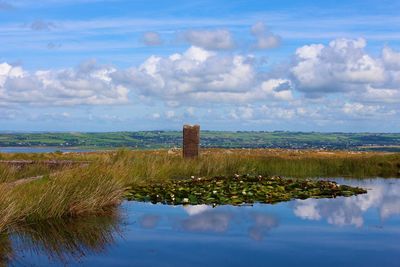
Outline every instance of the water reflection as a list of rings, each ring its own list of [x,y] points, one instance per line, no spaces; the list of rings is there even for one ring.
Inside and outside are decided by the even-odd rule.
[[[400,214],[400,184],[398,180],[390,179],[376,179],[364,181],[352,181],[352,184],[368,188],[368,193],[348,198],[338,198],[334,200],[324,199],[318,199],[296,200],[293,207],[294,214],[302,219],[313,220],[325,220],[330,224],[341,226],[352,225],[361,228],[364,224],[364,219],[365,213],[373,209],[377,209],[381,222],[392,216]]]
[[[400,236],[400,179],[346,180],[337,182],[366,187],[370,190],[366,194],[347,198],[325,199],[311,199],[279,203],[275,205],[256,204],[252,206],[218,206],[214,208],[206,205],[188,206],[172,206],[147,203],[125,202],[121,210],[124,217],[118,212],[98,217],[89,217],[64,221],[53,221],[38,225],[20,226],[12,234],[0,236],[0,259],[3,265],[54,266],[54,262],[71,265],[98,266],[265,266],[266,261],[273,266],[321,266],[321,261],[326,266],[398,266],[400,251],[398,243]]]
[[[7,265],[9,261],[13,256],[13,250],[10,238],[9,237],[7,234],[0,234],[0,267],[7,266]]]
[[[182,220],[181,223],[183,229],[189,231],[197,231],[204,232],[202,231],[217,232],[225,232],[228,228],[230,222],[233,217],[233,215],[231,212],[215,210],[204,210],[203,212],[195,214],[196,215],[191,215],[187,218]]]
[[[80,218],[57,220],[49,220],[45,222],[18,226],[11,230],[13,233],[5,237],[0,241],[2,260],[4,264],[8,261],[22,265],[31,265],[31,262],[23,262],[32,255],[45,255],[50,261],[66,263],[80,260],[89,254],[100,254],[105,253],[107,249],[116,243],[116,237],[121,234],[121,215],[117,210],[113,210],[100,216],[89,216]],[[8,244],[12,243],[12,247]]]
[[[234,228],[236,225],[245,224],[248,229],[248,235],[251,239],[259,241],[263,240],[265,235],[272,229],[278,227],[279,221],[275,215],[263,212],[254,212],[251,207],[222,207],[214,208],[204,205],[197,205],[184,207],[183,208],[189,216],[180,221],[183,230],[194,232],[208,232],[223,233],[229,230],[230,226]]]
[[[139,223],[142,228],[151,229],[155,228],[157,225],[160,219],[160,216],[151,214],[145,214],[139,219]]]
[[[249,237],[254,240],[260,241],[263,240],[265,235],[272,229],[278,227],[279,223],[278,219],[277,217],[270,214],[262,213],[255,213],[251,216],[254,222],[254,225],[249,228]]]

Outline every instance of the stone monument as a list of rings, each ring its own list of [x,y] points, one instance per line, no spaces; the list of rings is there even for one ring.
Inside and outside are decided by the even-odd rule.
[[[200,135],[200,126],[198,125],[184,125],[183,128],[183,157],[186,158],[197,158],[199,155]]]

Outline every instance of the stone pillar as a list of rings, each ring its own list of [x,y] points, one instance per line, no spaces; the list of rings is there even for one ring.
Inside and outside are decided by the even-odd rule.
[[[183,157],[186,158],[197,158],[199,155],[200,135],[200,126],[198,125],[184,125],[183,128]]]

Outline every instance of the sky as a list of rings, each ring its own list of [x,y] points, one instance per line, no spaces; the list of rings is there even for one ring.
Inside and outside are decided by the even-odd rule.
[[[361,1],[271,0],[157,0],[0,0],[0,131],[91,131],[179,130],[186,123],[199,123],[204,130],[308,131],[327,132],[400,132],[400,0],[365,0]]]

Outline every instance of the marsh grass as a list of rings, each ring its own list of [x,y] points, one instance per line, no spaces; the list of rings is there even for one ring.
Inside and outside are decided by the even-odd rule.
[[[105,212],[110,207],[118,205],[123,198],[125,190],[124,185],[121,180],[113,176],[107,168],[101,169],[94,165],[84,168],[77,168],[57,173],[36,181],[16,186],[11,188],[3,184],[0,188],[0,232],[8,229],[16,224],[23,223],[29,223],[33,221],[42,220],[51,218],[72,217],[93,213],[99,214]]]
[[[354,153],[333,152],[329,155],[325,152],[309,151],[291,151],[251,150],[206,150],[199,159],[189,160],[182,159],[180,152],[172,156],[165,151],[151,151],[143,152],[120,150],[116,154],[103,157],[103,161],[112,162],[114,167],[125,173],[123,180],[128,184],[143,183],[168,179],[184,179],[193,176],[201,177],[224,176],[230,176],[234,174],[245,174],[269,176],[281,176],[298,178],[315,177],[353,177],[357,178],[374,177],[398,177],[400,169],[400,154]]]
[[[0,183],[6,183],[15,181],[20,179],[42,175],[48,175],[52,172],[56,171],[60,171],[65,167],[61,166],[50,166],[47,164],[33,164],[19,165],[21,166],[16,165],[0,164]]]
[[[3,170],[0,186],[0,232],[9,228],[14,224],[24,223],[52,218],[71,217],[94,213],[102,213],[109,207],[118,205],[124,197],[127,188],[157,182],[167,181],[171,179],[186,179],[192,176],[198,177],[231,176],[235,174],[244,174],[270,176],[276,175],[295,178],[314,177],[400,177],[400,154],[391,153],[370,153],[282,150],[260,149],[229,150],[219,149],[203,150],[200,158],[191,160],[182,159],[180,151],[171,152],[166,150],[140,151],[120,150],[111,152],[87,153],[52,153],[40,155],[23,154],[22,156],[0,154],[0,159],[32,159],[37,160],[52,159],[83,160],[92,162],[87,166],[78,166],[60,171],[55,171],[36,167],[26,170]],[[44,178],[38,180],[12,187],[3,181],[15,181],[26,175],[32,175],[39,172],[45,172]]]

